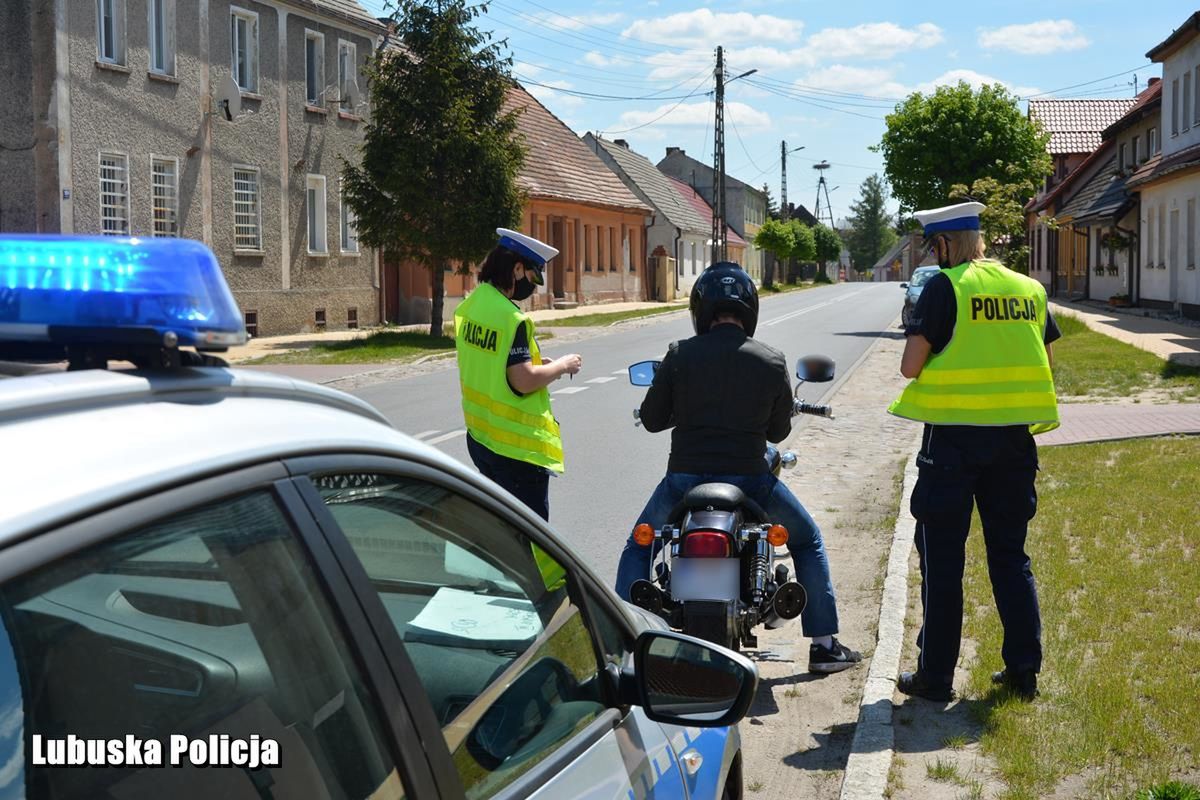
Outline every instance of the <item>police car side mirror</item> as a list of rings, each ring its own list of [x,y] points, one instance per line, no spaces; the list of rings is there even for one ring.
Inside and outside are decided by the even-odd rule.
[[[630,383],[635,386],[650,386],[653,382],[654,375],[658,368],[661,362],[654,360],[650,360],[632,364],[628,369]]]
[[[755,665],[744,656],[717,645],[675,632],[651,630],[642,632],[635,644],[633,674],[626,671],[622,676],[623,694],[635,695],[623,698],[631,704],[639,705],[650,720],[666,724],[705,727],[721,727],[737,724],[748,711],[757,690],[758,674]]]

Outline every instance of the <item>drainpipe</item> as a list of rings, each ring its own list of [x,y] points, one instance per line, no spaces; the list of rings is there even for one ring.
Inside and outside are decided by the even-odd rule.
[[[1127,281],[1127,289],[1131,305],[1140,301],[1140,262],[1134,269],[1135,255],[1139,244],[1137,231],[1127,230],[1114,223],[1114,229],[1120,233],[1128,236],[1131,244],[1127,252],[1127,259],[1129,274]],[[1138,285],[1135,287],[1135,279]]]
[[[674,295],[678,290],[679,286],[678,277],[682,271],[682,262],[680,248],[680,242],[682,238],[682,228],[676,227],[676,232],[674,250],[676,263],[674,267],[674,271],[672,278],[675,284],[675,291],[672,292],[672,297],[666,299],[664,291],[664,301],[675,300]]]

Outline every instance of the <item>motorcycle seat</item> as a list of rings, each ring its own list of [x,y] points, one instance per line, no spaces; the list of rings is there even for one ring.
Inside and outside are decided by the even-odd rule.
[[[741,510],[746,519],[753,522],[764,523],[768,521],[765,513],[757,503],[748,497],[739,487],[725,483],[704,483],[690,489],[671,511],[668,519],[679,520],[685,512],[710,510],[736,511]]]

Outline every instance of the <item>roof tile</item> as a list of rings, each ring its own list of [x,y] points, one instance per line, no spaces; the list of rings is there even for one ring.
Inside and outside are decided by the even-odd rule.
[[[675,226],[694,233],[711,232],[711,212],[701,212],[690,202],[681,195],[671,183],[672,179],[657,169],[647,158],[623,145],[598,137],[593,137],[660,212]]]
[[[528,149],[526,160],[518,176],[518,183],[530,196],[647,212],[650,211],[595,154],[562,122],[522,87],[514,83],[507,94],[506,109],[519,111],[518,128]]]
[[[1137,101],[1136,97],[1117,99],[1063,99],[1029,100],[1028,118],[1039,121],[1050,135],[1049,152],[1053,155],[1076,153],[1090,153],[1100,145],[1102,132],[1128,112]]]

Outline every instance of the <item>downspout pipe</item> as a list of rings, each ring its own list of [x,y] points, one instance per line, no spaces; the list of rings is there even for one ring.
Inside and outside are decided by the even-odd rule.
[[[676,263],[675,265],[673,278],[676,284],[676,290],[678,290],[678,277],[682,272],[682,268],[681,247],[680,243],[682,238],[682,228],[676,226],[676,232],[674,248],[675,258]],[[668,298],[664,296],[663,300],[668,302],[675,299],[674,296]]]
[[[1139,243],[1138,231],[1132,230],[1126,230],[1114,222],[1114,229],[1120,233],[1128,236],[1131,244],[1128,254],[1129,275],[1127,281],[1127,288],[1131,305],[1140,301],[1140,262],[1134,270],[1134,254],[1137,250]],[[1135,279],[1138,285],[1135,290]]]

